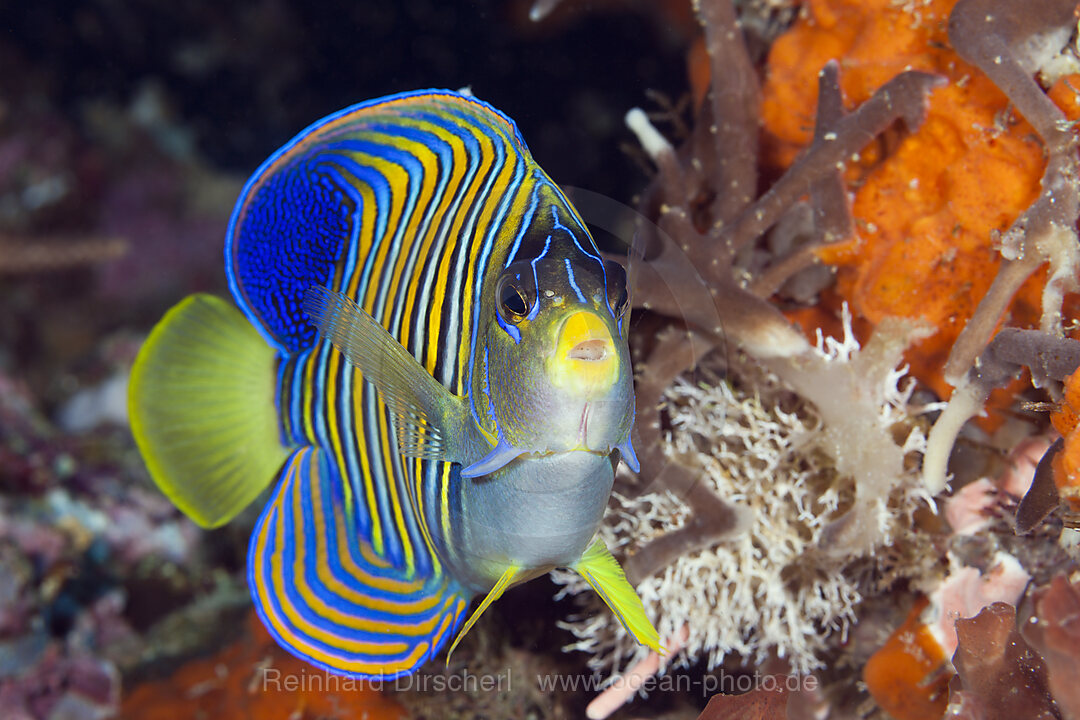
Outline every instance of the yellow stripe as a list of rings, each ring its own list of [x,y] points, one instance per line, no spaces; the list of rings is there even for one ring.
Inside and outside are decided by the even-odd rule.
[[[443,356],[438,345],[445,313],[444,309],[447,283],[450,278],[457,242],[448,247],[441,257],[429,313],[427,355],[431,360],[431,368],[435,368],[435,362]],[[467,210],[483,187],[494,159],[493,146],[485,134],[474,135],[481,146],[480,157],[482,161],[475,174],[470,185],[462,190],[460,205],[462,211],[457,213],[450,233],[450,238],[458,238],[459,242],[471,240],[471,248],[474,253],[484,243],[477,241],[484,236],[477,231],[472,239],[461,239],[462,227],[468,218]],[[466,269],[467,283],[462,303],[465,307],[460,313],[462,346],[466,348],[463,357],[459,348],[457,360],[458,370],[457,375],[459,386],[463,375],[462,367],[469,359],[469,341],[471,330],[471,313],[467,311],[471,304],[471,294],[469,290],[472,284],[473,262]],[[489,206],[492,201],[490,195],[486,200]],[[463,394],[458,387],[454,393]]]
[[[340,434],[342,429],[353,435],[361,477],[356,479],[363,484],[364,497],[371,523],[371,541],[377,550],[383,550],[383,529],[377,506],[367,445],[362,425],[365,384],[362,374],[352,366],[346,366],[343,371],[352,373],[352,397],[348,399],[352,404],[352,428],[341,428],[335,405],[334,434],[336,439],[335,452],[343,472],[347,472],[348,465],[344,462],[344,451]],[[370,253],[374,244],[375,220],[377,209],[373,189],[366,183],[358,180],[353,183],[361,195],[362,205],[361,209],[359,243],[356,254],[357,262],[347,287],[342,290],[349,297],[355,300],[364,260]],[[341,362],[340,353],[335,349],[332,353],[331,359],[334,367]]]
[[[346,660],[340,656],[326,653],[309,646],[284,620],[301,629],[306,624],[285,597],[280,596],[284,619],[279,615],[273,602],[263,602],[262,607],[267,618],[280,636],[295,647],[313,658],[330,666],[345,669],[357,667],[374,667],[369,663],[360,664]],[[400,652],[408,648],[407,643],[378,643],[347,641],[337,637],[335,645],[344,650],[361,653],[378,655],[396,651]],[[283,547],[285,542],[284,525],[278,517],[282,511],[278,501],[302,456],[298,453],[275,499],[272,514],[266,518],[266,522],[275,522],[275,541],[278,548]],[[257,545],[256,555],[259,563],[257,577],[262,596],[269,596],[268,588],[263,583],[263,560],[265,556],[268,533],[262,532]],[[271,559],[271,573],[277,587],[285,587],[284,573],[281,564],[282,555],[278,552]],[[411,667],[406,659],[385,667],[395,667],[402,670]],[[418,659],[423,653],[417,652],[422,646],[426,652],[426,642],[415,648],[410,657]],[[312,636],[325,641],[325,634],[319,633]]]
[[[438,157],[427,145],[403,138],[384,138],[381,142],[409,153],[422,164],[422,180],[408,224],[404,232],[401,250],[397,255],[387,299],[392,301],[386,312],[399,308],[401,319],[396,338],[411,351],[409,338],[412,321],[413,300],[416,290],[418,273],[414,271],[402,288],[402,277],[409,263],[410,250],[413,244],[420,242],[422,246],[417,256],[419,266],[428,255],[433,239],[437,234],[430,229],[424,238],[419,238],[417,231],[432,197],[438,176],[435,170]],[[406,295],[406,301],[403,305],[395,301],[403,290]],[[432,225],[438,225],[436,213]],[[409,123],[410,127],[424,124],[418,123]]]
[[[471,327],[467,333],[463,331],[458,351],[459,362],[462,366],[464,372],[459,372],[457,386],[454,392],[460,395],[467,393],[464,383],[469,374],[464,366],[469,362],[471,334]],[[507,214],[508,218],[523,218],[530,202],[530,191],[533,185],[529,182],[521,182]],[[477,263],[482,243],[474,242],[471,249],[466,275],[465,298],[472,300],[474,282],[483,282],[484,278],[477,279],[478,270]],[[476,227],[476,238],[483,238],[487,236],[494,215],[498,208],[498,203],[494,199],[486,203]],[[515,163],[509,159],[501,169],[493,187],[497,189],[508,187],[515,170]],[[488,263],[492,267],[500,265],[509,249],[506,238],[498,238],[499,252],[494,251]],[[483,396],[482,373],[477,373],[472,379],[472,391],[475,397]],[[534,165],[530,158],[526,157],[526,166],[524,171],[528,176]],[[482,428],[492,434],[494,427]],[[480,417],[487,420],[487,413],[481,413]],[[499,193],[492,193],[493,197]]]
[[[398,536],[402,545],[406,566],[410,575],[415,573],[415,557],[411,541],[404,527],[403,509],[401,500],[398,495],[394,466],[395,455],[391,439],[389,413],[381,397],[376,399],[376,418],[380,452],[386,471],[386,487],[388,495],[388,499],[398,531]],[[377,551],[385,556],[385,548],[375,547]]]
[[[346,501],[346,507],[349,512],[355,512],[354,504],[353,489],[348,479],[348,468],[340,432],[340,419],[337,402],[338,396],[338,373],[342,360],[342,356],[336,348],[331,347],[326,365],[325,391],[326,393],[325,414],[331,448],[336,464],[343,476],[343,484]]]
[[[315,638],[347,652],[372,656],[370,661],[361,660],[322,650],[309,645],[307,640],[293,630],[294,626],[302,631],[307,625],[288,602],[286,597],[281,596],[283,613],[279,613],[273,603],[261,603],[265,618],[285,642],[316,661],[328,666],[350,672],[374,675],[388,675],[412,669],[428,651],[429,642],[418,643],[409,654],[398,660],[386,663],[386,655],[402,652],[409,647],[405,642],[370,642],[350,641],[320,632],[309,633],[308,637]],[[278,549],[285,545],[284,524],[281,520],[282,509],[280,504],[287,484],[294,481],[301,458],[312,450],[306,449],[298,452],[275,497],[271,512],[264,522],[275,522],[275,538]],[[266,543],[270,533],[262,532],[256,544],[257,582],[261,595],[266,597],[268,588],[262,583],[265,572]],[[280,560],[282,556],[280,552],[271,557],[271,572],[278,586],[284,587],[284,575]],[[442,637],[451,618],[444,616],[436,637]]]
[[[448,181],[433,217],[434,221],[426,236],[422,240],[423,245],[419,253],[419,258],[431,258],[432,247],[440,232],[439,220],[447,214],[456,197],[468,163],[463,143],[457,135],[437,126],[424,124],[424,129],[443,140],[450,146],[453,157]],[[402,339],[409,337],[412,322],[415,317],[420,274],[417,273],[408,285],[404,305]],[[428,330],[426,349],[421,343],[423,365],[429,373],[434,374],[438,363],[441,359],[437,342],[438,332]],[[442,252],[444,258],[452,254],[462,240],[460,236],[460,227],[464,213],[458,212],[454,225],[446,231]],[[436,294],[431,300],[437,315],[442,316],[442,296]],[[424,196],[429,203],[431,198]]]
[[[452,465],[446,462],[441,469],[440,478],[441,513],[441,522],[443,533],[443,538],[448,545],[452,543],[450,516],[450,509],[449,496],[450,480]]]
[[[344,586],[330,571],[326,561],[329,548],[324,541],[326,536],[325,518],[320,509],[322,500],[317,465],[313,466],[313,479],[311,489],[315,521],[314,536],[318,538],[314,551],[317,574],[321,581],[339,597],[366,608],[385,611],[393,615],[400,615],[404,612],[423,612],[439,604],[441,598],[438,594],[415,601],[391,601],[375,598]],[[295,586],[309,608],[321,617],[345,626],[386,635],[394,634],[404,637],[426,635],[439,623],[438,614],[419,624],[405,618],[398,623],[382,618],[370,620],[362,616],[347,614],[327,605],[323,599],[304,582],[308,549],[301,536],[296,538],[297,557],[294,562]],[[376,578],[361,571],[354,576],[357,581],[367,586],[398,593],[397,582],[390,578]],[[296,528],[304,528],[303,507],[304,499],[300,492],[301,482],[295,481],[292,490],[293,521]],[[423,589],[423,582],[414,582],[401,589],[410,594]],[[339,541],[338,554],[343,561],[348,558],[348,549],[341,547]],[[343,530],[339,518],[334,520],[340,534]],[[338,636],[330,634],[330,638]]]
[[[370,276],[372,281],[367,286],[361,306],[385,327],[393,309],[393,302],[385,302],[383,314],[375,312],[375,305],[379,297],[379,278],[384,277],[388,258],[394,245],[392,238],[401,222],[405,199],[405,192],[393,192],[407,185],[408,172],[400,165],[391,161],[361,152],[345,153],[357,163],[371,167],[385,178],[390,187],[390,207],[380,209],[386,220],[387,235],[380,239]],[[377,398],[378,434],[388,500],[402,547],[406,565],[410,572],[415,572],[415,554],[402,512],[402,504],[394,477],[387,427],[387,412],[381,398]],[[373,522],[372,539],[376,552],[382,555],[386,553],[386,531],[380,522]],[[370,514],[374,518],[380,516],[372,487],[369,493]],[[351,286],[355,286],[361,273],[356,272]],[[394,263],[401,257],[402,253],[396,252],[393,258]],[[377,141],[385,143],[387,139],[381,136]],[[392,287],[388,297],[393,298]],[[361,263],[356,265],[359,272]]]
[[[366,435],[367,431],[366,425],[362,422],[364,416],[363,409],[365,399],[369,394],[374,394],[375,390],[364,383],[361,373],[353,368],[354,387],[353,400],[353,429],[355,433],[359,464],[371,526],[371,543],[376,553],[382,555],[385,548],[384,543],[381,518],[378,509],[375,487],[377,480],[377,470],[372,467],[372,460]]]

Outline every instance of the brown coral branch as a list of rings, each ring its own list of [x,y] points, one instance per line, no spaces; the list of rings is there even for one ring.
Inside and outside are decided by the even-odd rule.
[[[815,229],[818,243],[832,243],[848,237],[853,233],[853,221],[847,199],[842,172],[836,169],[814,184],[810,194],[814,215]],[[815,120],[814,141],[820,143],[826,142],[826,134],[839,132],[838,127],[845,115],[838,75],[838,63],[834,60],[826,64],[819,75],[818,107]]]
[[[701,480],[700,472],[666,456],[663,450],[660,419],[660,404],[664,391],[686,370],[695,366],[699,360],[713,348],[711,341],[696,334],[672,330],[661,334],[649,360],[638,369],[637,393],[640,475],[649,482],[648,490],[654,492],[664,490],[672,492],[691,507],[691,517],[682,528],[650,542],[626,561],[624,568],[630,582],[636,585],[670,564],[683,554],[714,545],[740,531],[745,524],[745,516],[733,506],[723,501]]]
[[[804,245],[772,264],[750,281],[747,289],[756,296],[766,298],[774,294],[791,278],[808,267],[823,266],[816,252],[820,244],[815,242]]]
[[[853,224],[842,174],[838,169],[833,169],[812,186],[810,193],[814,234],[812,242],[805,244],[772,264],[748,284],[750,291],[760,297],[767,297],[778,291],[787,280],[807,268],[823,265],[815,252],[823,245],[849,237],[853,231]],[[825,143],[827,134],[836,132],[838,123],[845,116],[838,76],[838,63],[829,61],[819,75],[818,105],[814,133],[814,143]]]
[[[24,274],[59,270],[82,265],[94,264],[124,256],[130,247],[125,239],[116,238],[35,239],[17,242],[9,238],[0,237],[0,274]]]
[[[647,361],[637,368],[638,374],[636,385],[636,424],[639,436],[639,459],[642,477],[661,483],[668,461],[663,451],[660,416],[662,395],[680,374],[691,368],[715,346],[711,341],[696,333],[690,332],[683,333],[673,328],[660,334],[656,346]]]
[[[626,560],[624,567],[627,578],[633,586],[672,564],[680,557],[712,546],[736,535],[744,530],[748,522],[747,514],[735,506],[720,499],[706,483],[702,482],[698,474],[680,464],[669,462],[666,467],[665,486],[690,507],[692,512],[682,527],[651,541]]]
[[[677,234],[682,246],[661,228],[654,228],[660,243],[660,253],[641,266],[634,290],[635,302],[646,308],[684,321],[719,342],[728,339],[758,357],[786,356],[800,353],[808,347],[805,340],[774,306],[738,285],[728,269],[715,273],[716,279],[709,282],[700,273],[702,267],[681,248],[700,248],[703,238],[696,232],[681,208],[670,208],[661,219],[661,224]]]
[[[988,361],[1030,367],[1036,385],[1044,385],[1048,379],[1063,381],[1080,367],[1080,341],[1071,339],[1054,337],[1039,331],[1014,328],[1005,328],[996,336],[988,349]]]
[[[944,377],[951,384],[957,387],[963,376],[973,364],[976,357],[986,347],[1000,319],[1005,312],[1019,288],[1044,261],[1032,253],[1018,259],[1004,261],[986,294],[954,343],[944,370]]]
[[[1032,78],[1033,69],[1026,58],[1016,52],[1023,41],[1053,29],[1064,27],[1074,22],[1075,0],[1031,0],[1022,4],[1009,0],[959,0],[949,17],[949,41],[960,56],[978,67],[1006,94],[1017,109],[1032,125],[1053,153],[1072,145],[1071,135],[1064,116]]]
[[[738,216],[732,225],[724,229],[722,236],[725,243],[737,251],[751,242],[772,226],[789,207],[802,196],[809,194],[815,184],[832,173],[880,133],[900,118],[908,128],[915,129],[920,125],[925,114],[926,95],[945,81],[939,76],[910,70],[893,78],[857,109],[837,122],[835,131],[823,134],[821,141],[816,141],[762,197]]]
[[[1075,275],[1080,259],[1075,228],[1080,209],[1076,139],[1067,120],[1034,80],[1024,58],[1013,50],[1029,37],[1070,23],[1076,3],[1071,0],[1046,0],[1020,5],[999,0],[962,0],[954,7],[949,20],[949,38],[958,53],[981,69],[1000,88],[1040,136],[1049,154],[1039,198],[1021,215],[1003,237],[1002,254],[1007,258],[996,279],[955,343],[945,368],[945,379],[956,386],[993,334],[994,329],[1020,286],[1042,263],[1051,262],[1051,275],[1044,290],[1042,330],[1060,333],[1062,297],[1066,289],[1076,287]]]
[[[713,221],[734,217],[751,203],[756,195],[760,92],[756,72],[742,37],[733,2],[729,0],[698,0],[695,5],[705,33],[706,48],[709,56],[712,83],[710,91],[712,123],[709,127],[713,140],[716,163],[716,193],[710,209]]]
[[[999,332],[973,363],[968,373],[957,385],[949,404],[936,421],[928,437],[927,449],[924,459],[924,479],[931,492],[935,494],[945,489],[948,457],[962,426],[982,409],[991,390],[1004,385],[1015,377],[1024,366],[1031,367],[1034,380],[1049,378],[1062,379],[1080,367],[1080,341],[1054,337],[1040,331],[1006,328]]]

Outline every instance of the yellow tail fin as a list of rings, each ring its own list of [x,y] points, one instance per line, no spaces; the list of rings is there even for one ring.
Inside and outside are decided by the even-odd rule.
[[[236,308],[213,295],[191,295],[172,308],[152,331],[133,365],[129,388],[129,410],[132,432],[153,479],[166,496],[199,525],[209,528],[224,525],[248,505],[274,478],[290,452],[282,445],[275,401],[275,352]]]

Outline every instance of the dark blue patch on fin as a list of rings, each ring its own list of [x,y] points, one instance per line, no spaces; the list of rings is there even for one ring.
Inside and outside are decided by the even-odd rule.
[[[335,265],[351,238],[355,203],[340,190],[315,173],[316,159],[293,152],[280,152],[272,157],[248,183],[231,220],[226,243],[226,268],[233,294],[249,318],[280,349],[292,353],[310,346],[317,340],[317,332],[301,310],[304,293],[311,285],[326,285]]]
[[[435,654],[455,632],[463,620],[470,596],[444,574],[411,577],[374,553],[369,542],[359,536],[347,514],[343,482],[323,450],[307,447],[297,450],[285,465],[278,487],[258,523],[249,546],[249,583],[258,613],[277,642],[298,657],[328,671],[357,677],[390,679],[411,673]]]

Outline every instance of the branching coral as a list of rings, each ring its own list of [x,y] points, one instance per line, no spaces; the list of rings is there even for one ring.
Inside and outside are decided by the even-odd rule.
[[[964,375],[1008,310],[1013,324],[1036,322],[1044,299],[1044,322],[1054,326],[1063,293],[1075,272],[1076,241],[1065,242],[1075,220],[1073,183],[1075,155],[1071,131],[1064,117],[1030,77],[1038,65],[1049,64],[1068,38],[1069,3],[1001,4],[1000,13],[989,3],[956,5],[953,35],[945,34],[953,0],[913,3],[818,1],[807,4],[807,17],[772,47],[763,108],[774,161],[781,163],[808,141],[809,116],[798,108],[813,107],[810,80],[815,69],[832,58],[843,57],[842,84],[847,101],[859,103],[904,67],[932,72],[950,81],[931,96],[925,125],[915,133],[867,148],[858,162],[848,166],[859,233],[816,254],[839,269],[837,290],[860,316],[876,324],[887,316],[921,318],[936,331],[908,355],[913,374],[944,398],[950,394],[949,383]],[[1023,283],[1051,255],[1057,258],[1049,283],[1038,275]],[[1000,236],[1014,259],[1003,262],[995,244]],[[1013,116],[1010,99],[1030,125]],[[1010,65],[1012,57],[1023,63],[1023,72]],[[1018,250],[1029,235],[1027,252]],[[948,373],[942,369],[951,352]],[[995,43],[1012,52],[997,52]],[[1053,159],[1044,165],[1044,151]],[[1026,15],[1020,23],[1011,15]],[[1030,42],[1036,36],[1050,42]]]
[[[1025,365],[1029,367],[1036,382],[1044,385],[1051,380],[1063,380],[1080,366],[1080,341],[1053,337],[1042,332],[1007,328],[1000,331],[972,365],[972,369],[958,385],[946,409],[939,418],[931,431],[924,463],[924,473],[929,490],[936,493],[945,488],[948,455],[963,424],[981,411],[992,390],[1011,381]],[[1058,504],[1056,498],[1045,498],[1045,491],[1036,490],[1036,495],[1023,506],[1020,522],[1022,532],[1030,529]],[[1043,481],[1036,488],[1048,488]]]
[[[1031,77],[1038,64],[1031,51],[1043,43],[1031,41],[1068,27],[1076,6],[1071,0],[1044,0],[1029,8],[1000,0],[960,0],[949,17],[949,39],[959,55],[981,69],[1008,98],[1041,138],[1048,158],[1041,182],[1042,192],[1001,237],[1001,251],[1005,260],[995,280],[952,349],[945,377],[955,386],[987,341],[1019,286],[1039,267],[1048,261],[1051,270],[1043,288],[1041,328],[1044,332],[1061,333],[1063,292],[1077,289],[1077,273],[1080,268],[1080,245],[1075,228],[1080,209],[1076,136],[1066,118]]]
[[[714,496],[727,499],[747,510],[751,520],[743,534],[711,548],[683,544],[683,553],[641,578],[638,590],[663,637],[686,633],[684,660],[706,656],[713,667],[731,652],[760,662],[774,652],[787,659],[798,673],[816,667],[829,631],[843,631],[854,618],[854,608],[867,588],[855,574],[844,572],[854,561],[906,530],[913,510],[927,500],[905,454],[921,450],[922,434],[910,421],[907,395],[897,388],[903,373],[893,371],[908,338],[902,331],[883,329],[861,351],[849,333],[843,342],[827,341],[796,364],[771,358],[762,365],[746,357],[727,370],[731,382],[719,379],[707,360],[699,383],[680,378],[666,393],[664,403],[673,428],[665,446],[685,467],[705,476],[700,484]],[[611,520],[602,531],[608,544],[628,558],[628,567],[663,539],[678,538],[695,517],[692,506],[667,490],[628,498],[618,496]],[[623,631],[598,613],[569,627],[580,638],[575,647],[593,652],[593,667],[624,667],[644,654]],[[574,592],[585,590],[584,584],[569,573],[558,576]]]
[[[122,257],[128,250],[128,243],[120,238],[13,239],[0,236],[0,274],[21,274],[59,269],[102,262]]]
[[[624,562],[663,634],[688,633],[683,659],[707,657],[711,666],[730,652],[759,661],[774,651],[800,671],[816,667],[830,629],[845,628],[867,586],[852,560],[874,556],[860,567],[894,580],[907,575],[923,588],[980,577],[976,568],[944,568],[932,542],[944,540],[942,524],[914,522],[914,509],[945,488],[946,465],[962,425],[981,411],[990,392],[1028,367],[1039,386],[1076,370],[1062,320],[1077,279],[1077,157],[1072,126],[1080,105],[1061,79],[1049,95],[1031,78],[1040,67],[1075,73],[1080,62],[1061,58],[1073,6],[1049,1],[1024,9],[985,0],[919,2],[808,0],[795,27],[777,40],[770,53],[765,88],[760,91],[730,2],[698,2],[708,68],[708,99],[697,86],[697,120],[685,143],[677,149],[637,110],[626,119],[658,169],[642,199],[644,255],[635,286],[635,305],[686,324],[645,345],[638,381],[641,482],[622,482],[605,534]],[[570,626],[599,667],[619,667],[642,658],[598,615]],[[912,384],[897,389],[905,358],[917,380],[943,400],[964,376],[926,446]],[[863,348],[847,333],[842,341],[821,338],[842,299],[854,308]],[[700,385],[681,376],[712,348],[706,370],[727,372]],[[778,300],[820,338],[815,352],[781,311]],[[784,171],[759,198],[756,189],[773,167]],[[996,330],[1005,324],[1040,326],[1038,331]],[[1024,510],[1020,524],[1057,504]],[[758,120],[766,129],[759,147]]]

